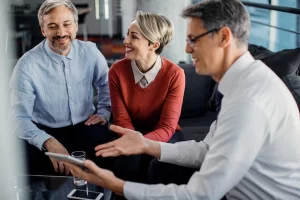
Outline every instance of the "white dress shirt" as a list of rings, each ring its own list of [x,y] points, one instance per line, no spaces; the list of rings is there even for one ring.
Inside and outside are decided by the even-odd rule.
[[[161,57],[159,56],[158,55],[155,63],[153,67],[148,72],[144,73],[140,71],[136,64],[135,60],[133,60],[131,61],[131,65],[135,81],[135,83],[140,85],[143,88],[145,88],[149,86],[154,80],[156,76],[160,70],[162,65]]]
[[[208,152],[203,142],[187,141],[174,144],[161,143],[161,161],[187,166],[198,166],[202,163],[201,169],[192,176],[186,185],[148,185],[129,182],[125,182],[124,191],[125,197],[131,200],[161,199],[194,200],[217,200],[226,194],[228,200],[254,200],[258,199],[265,200],[271,199],[294,200],[300,200],[300,121],[298,108],[291,94],[279,77],[260,61],[255,61],[248,51],[236,61],[227,71],[219,83],[219,91],[223,94],[222,105],[217,121],[212,124],[210,131],[205,139],[205,143],[209,144]]]

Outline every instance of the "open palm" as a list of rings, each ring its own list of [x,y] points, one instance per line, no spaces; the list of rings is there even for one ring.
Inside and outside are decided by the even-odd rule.
[[[140,154],[144,153],[147,148],[147,144],[146,144],[144,136],[139,132],[124,128],[115,125],[111,125],[110,128],[113,131],[117,133],[122,136],[120,138],[114,141],[105,144],[99,145],[95,148],[96,152],[96,156],[108,157],[112,157],[122,155],[129,155]]]

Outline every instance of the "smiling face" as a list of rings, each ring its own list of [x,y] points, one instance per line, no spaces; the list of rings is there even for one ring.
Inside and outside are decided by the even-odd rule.
[[[141,34],[136,25],[136,21],[133,21],[129,27],[127,35],[124,40],[123,43],[124,43],[126,48],[125,57],[126,58],[130,60],[142,61],[145,60],[151,56],[155,55],[155,49],[151,43],[149,46],[149,41]]]
[[[78,25],[75,23],[73,14],[72,13],[68,8],[64,6],[60,6],[51,10],[48,14],[43,17],[43,25],[41,29],[43,36],[47,38],[49,45],[50,49],[51,49],[55,52],[62,55],[67,55],[70,50],[71,46],[71,42],[75,39],[77,31],[78,31]]]
[[[214,76],[220,73],[222,65],[222,61],[224,53],[221,48],[219,44],[220,44],[219,36],[218,32],[214,32],[206,35],[198,39],[192,47],[187,43],[186,46],[186,52],[191,54],[195,68],[197,74]],[[195,37],[208,31],[200,25],[202,24],[201,19],[197,18],[189,18],[188,22],[187,33],[187,37],[191,39],[195,38]]]

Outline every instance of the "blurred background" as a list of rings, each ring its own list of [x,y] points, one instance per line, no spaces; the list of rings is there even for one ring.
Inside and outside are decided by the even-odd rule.
[[[96,43],[99,49],[107,59],[110,64],[123,57],[124,53],[123,39],[125,36],[129,25],[133,19],[137,10],[160,13],[165,15],[173,21],[175,26],[175,35],[170,45],[168,45],[163,55],[177,63],[190,61],[189,57],[185,54],[184,49],[185,43],[186,21],[179,16],[183,8],[193,3],[198,2],[202,0],[97,0],[72,0],[79,11],[79,24],[78,39],[91,41]],[[299,34],[300,30],[300,20],[299,15],[300,0],[249,0],[244,2],[251,16],[252,24],[250,43],[263,46],[275,52],[287,48],[294,48],[300,45],[300,40]],[[10,16],[14,24],[9,35],[14,41],[16,51],[15,55],[17,60],[24,53],[36,45],[43,40],[37,18],[37,12],[43,0],[12,0],[7,8]]]

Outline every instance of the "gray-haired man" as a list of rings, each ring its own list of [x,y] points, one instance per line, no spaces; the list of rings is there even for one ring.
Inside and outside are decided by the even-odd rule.
[[[14,121],[16,122],[15,129],[16,134],[21,138],[27,141],[26,146],[29,165],[29,173],[50,173],[55,171],[62,173],[69,174],[69,169],[53,158],[50,159],[43,154],[42,150],[46,150],[50,152],[68,154],[73,151],[83,150],[87,152],[87,156],[96,161],[94,147],[100,143],[111,141],[114,137],[108,131],[106,123],[110,116],[110,98],[108,84],[108,69],[106,60],[93,43],[80,41],[75,39],[78,28],[78,13],[75,7],[70,0],[46,0],[41,6],[38,13],[39,24],[43,35],[46,39],[31,50],[24,54],[19,60],[14,69],[10,84],[12,90],[11,101]],[[97,88],[98,99],[97,114],[93,103],[94,92],[93,87]],[[104,163],[103,167],[107,167]]]

